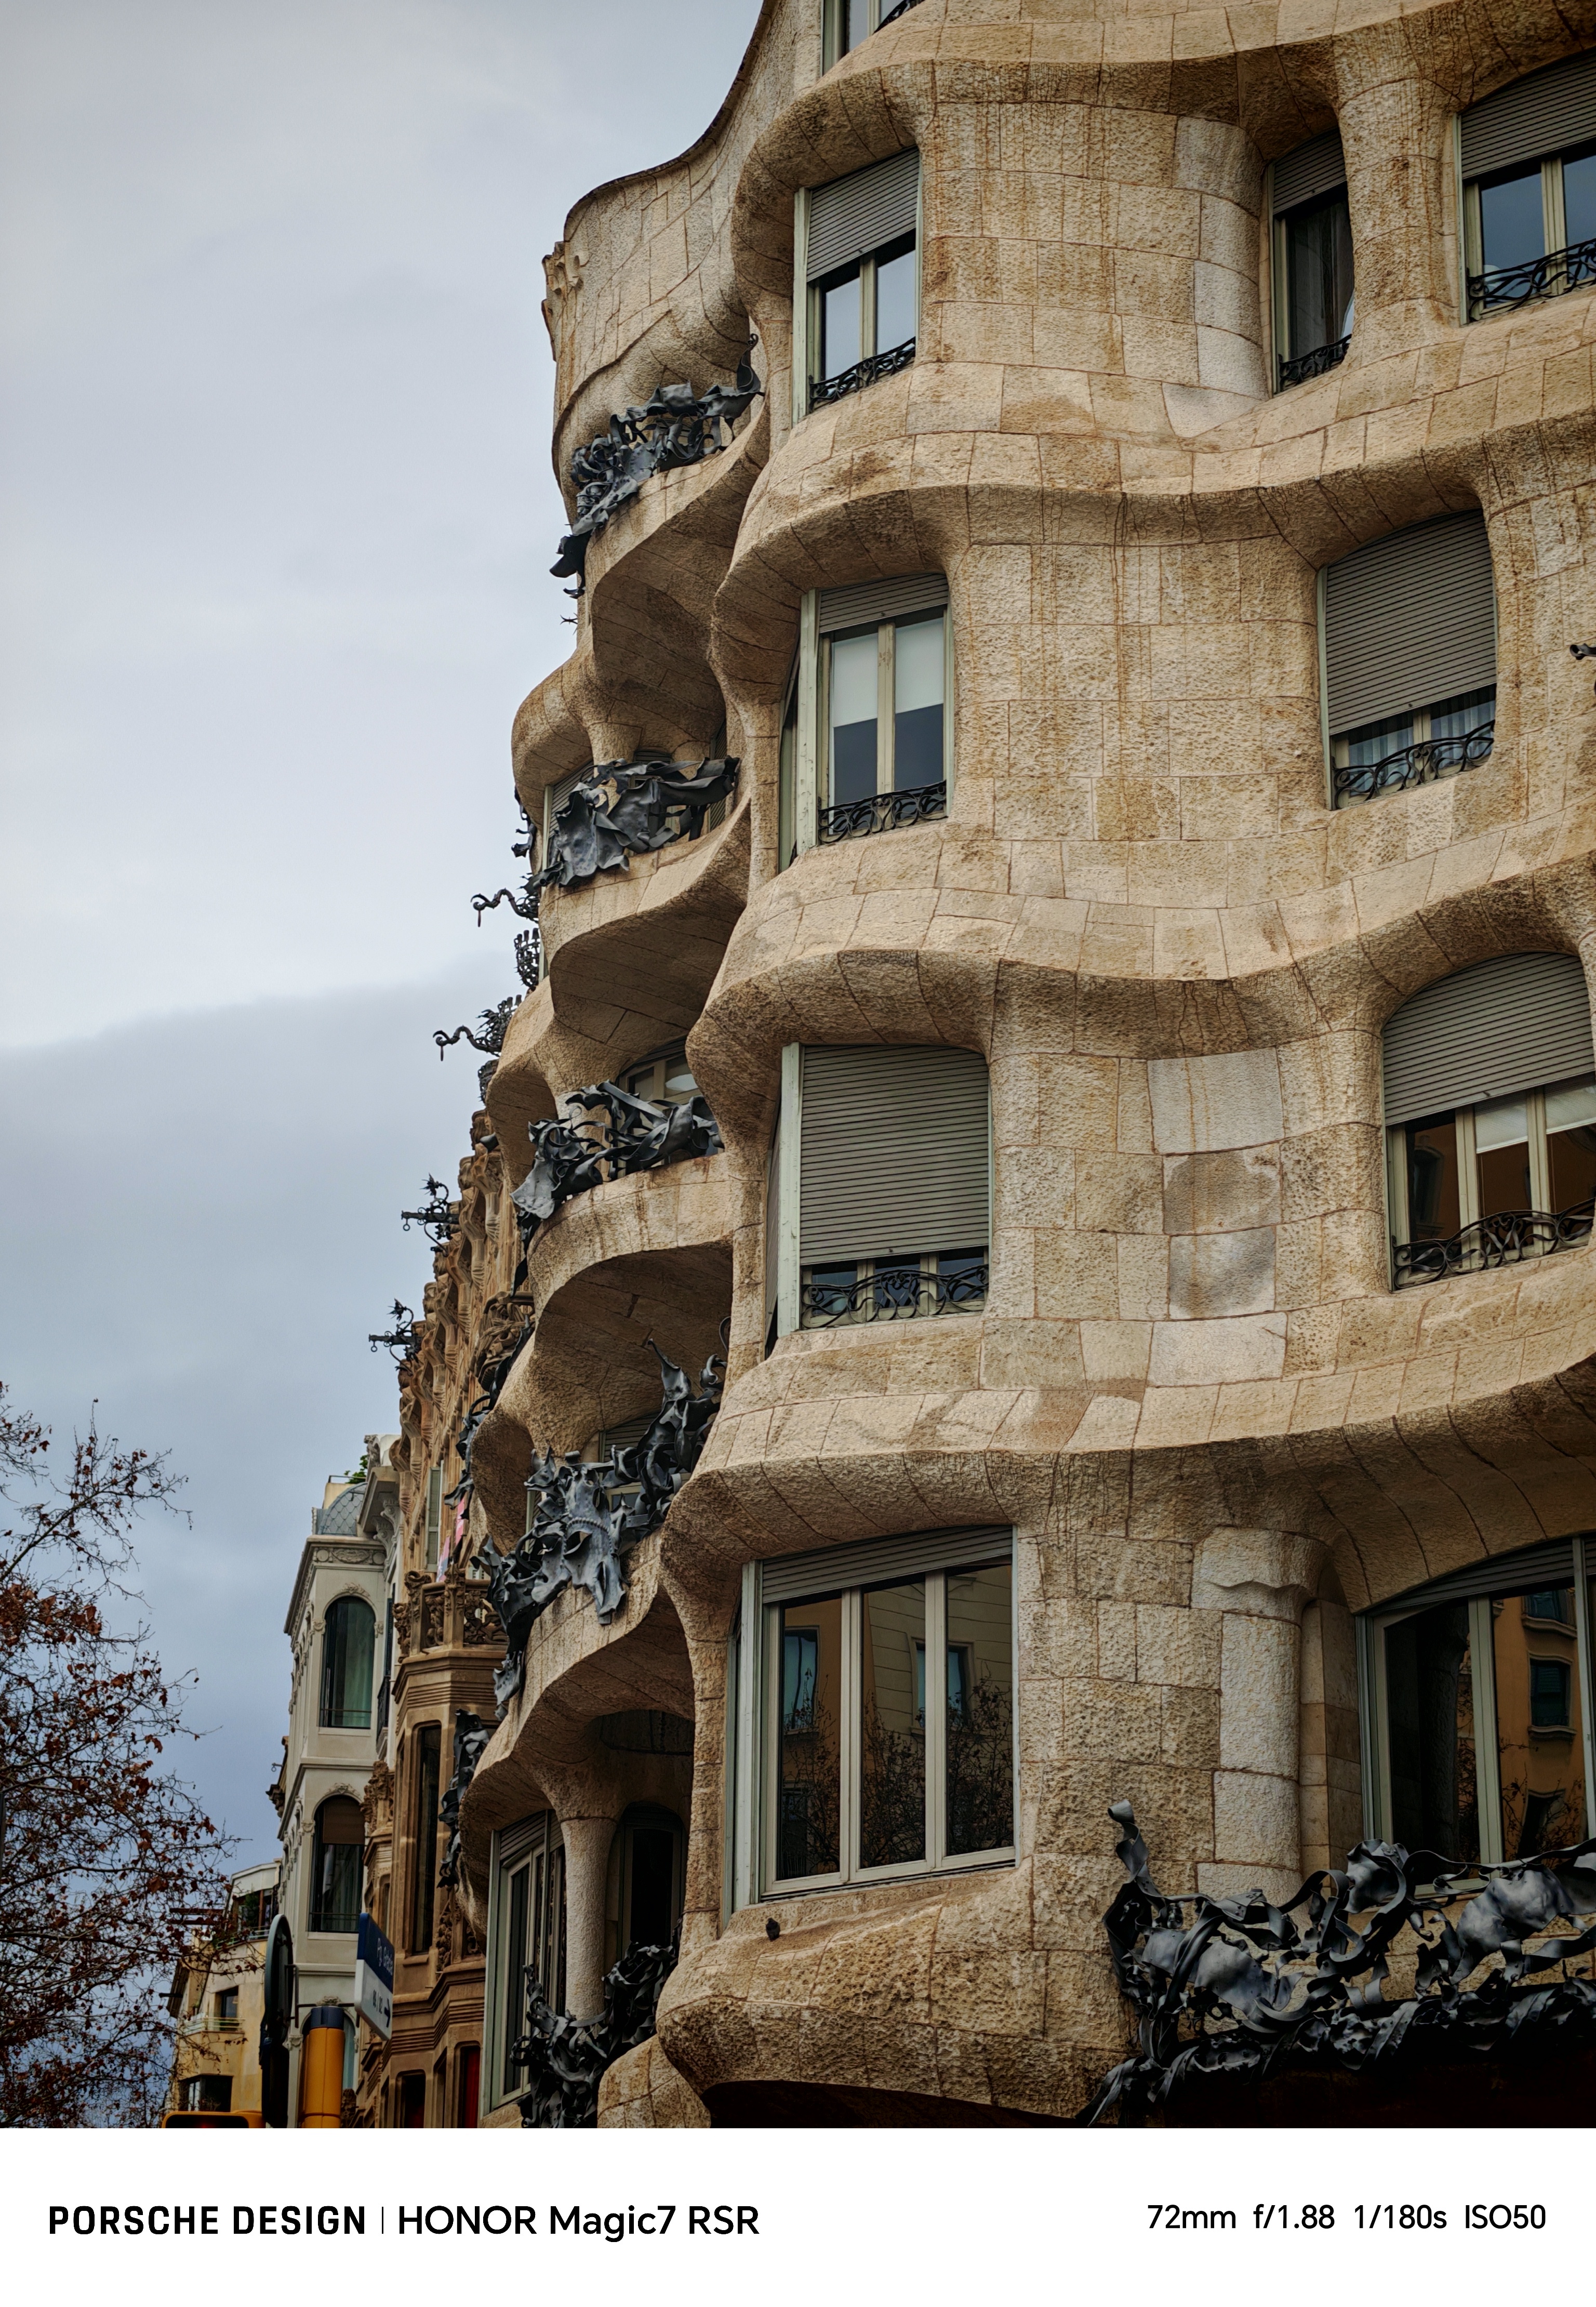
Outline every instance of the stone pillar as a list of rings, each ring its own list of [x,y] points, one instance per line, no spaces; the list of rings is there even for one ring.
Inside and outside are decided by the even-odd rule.
[[[1299,1785],[1301,1615],[1315,1591],[1325,1549],[1320,1542],[1285,1531],[1226,1528],[1214,1531],[1198,1545],[1193,1565],[1192,1608],[1222,1612],[1219,1764],[1214,1781],[1214,1857],[1197,1866],[1198,1889],[1215,1895],[1243,1893],[1256,1886],[1275,1900],[1291,1895],[1300,1885],[1302,1870]]]
[[[567,2010],[579,2020],[597,2017],[603,2010],[604,1993],[606,1887],[609,1855],[616,1826],[615,1817],[609,1814],[559,1816],[565,1850]]]

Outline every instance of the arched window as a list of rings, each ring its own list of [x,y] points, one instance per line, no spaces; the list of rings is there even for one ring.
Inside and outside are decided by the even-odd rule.
[[[359,1598],[344,1597],[334,1603],[328,1613],[323,1634],[321,1720],[322,1726],[348,1730],[370,1729],[375,1622],[373,1609]]]
[[[322,1802],[315,1814],[310,1927],[313,1931],[354,1934],[360,1912],[364,1822],[360,1807],[350,1797],[338,1796]]]
[[[1394,1282],[1403,1288],[1585,1243],[1591,1239],[1596,1198],[1596,1058],[1585,981],[1579,959],[1567,954],[1530,953],[1493,957],[1426,988],[1395,1013],[1384,1030],[1383,1056]]]

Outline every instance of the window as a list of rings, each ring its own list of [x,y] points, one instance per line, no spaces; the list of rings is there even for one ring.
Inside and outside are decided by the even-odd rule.
[[[1468,318],[1472,321],[1596,282],[1596,49],[1513,82],[1463,114],[1460,122]]]
[[[919,154],[911,150],[801,196],[797,208],[801,262],[797,271],[809,286],[800,318],[803,344],[794,367],[794,385],[804,380],[795,422],[815,407],[829,404],[908,365],[914,357],[918,328],[919,279],[918,258]]]
[[[1446,1857],[1494,1863],[1572,1846],[1596,1831],[1596,1810],[1592,1807],[1591,1576],[1593,1541],[1581,1538],[1557,1541],[1437,1582],[1360,1619],[1368,1811],[1370,1833]]]
[[[456,2128],[478,2128],[481,2070],[480,2046],[474,2044],[463,2045],[458,2054],[456,2110]]]
[[[426,2078],[425,2072],[417,2071],[402,2074],[398,2080],[398,2093],[396,2114],[396,2128],[425,2127],[426,2095]]]
[[[823,71],[859,47],[874,32],[898,20],[918,4],[918,0],[824,0]]]
[[[214,1998],[214,2018],[218,2027],[235,2028],[238,2023],[238,1991],[235,1988],[219,1992]]]
[[[512,1828],[495,1833],[491,1857],[484,2051],[489,2080],[489,2106],[500,2105],[526,2088],[525,2077],[512,2061],[513,2046],[527,2025],[527,1971],[535,1971],[545,1998],[556,2011],[564,2011],[566,1992],[565,1854],[559,1828],[551,1813],[541,1813]]]
[[[947,582],[939,571],[821,591],[805,597],[797,673],[782,745],[779,842],[782,862],[815,845],[907,827],[946,816],[951,776],[951,674]]]
[[[1353,263],[1344,164],[1339,132],[1333,130],[1287,156],[1273,167],[1273,274],[1277,389],[1283,390],[1326,373],[1346,356],[1353,322]]]
[[[370,1606],[357,1598],[345,1597],[335,1601],[328,1612],[323,1631],[321,1720],[322,1726],[339,1729],[365,1731],[371,1728],[375,1619]]]
[[[1394,1285],[1403,1288],[1583,1244],[1591,1238],[1596,1190],[1596,1055],[1583,971],[1575,956],[1541,953],[1500,956],[1437,982],[1400,1008],[1386,1026],[1383,1054]]]
[[[354,1934],[360,1912],[365,1831],[360,1805],[348,1797],[332,1797],[320,1805],[314,1822],[310,1930]]]
[[[897,1875],[943,1872],[1011,1861],[1014,1843],[1015,1741],[1011,1535],[966,1530],[755,1565],[746,1573],[737,1669],[737,1902]],[[927,1683],[944,1701],[926,1710]]]
[[[1323,573],[1321,603],[1326,682],[1325,710],[1334,805],[1346,806],[1468,769],[1490,755],[1494,741],[1496,665],[1495,595],[1489,541],[1481,515],[1463,512],[1385,536],[1327,568]]]
[[[430,1948],[433,1933],[436,1876],[440,1790],[441,1729],[436,1724],[422,1726],[414,1735],[414,1802],[412,1825],[415,1871],[412,1888],[410,1952],[424,1953]]]
[[[186,2078],[182,2087],[182,2107],[188,2112],[230,2113],[233,2080],[230,2076],[202,2075]]]
[[[676,1044],[645,1059],[624,1074],[624,1087],[629,1094],[653,1103],[686,1104],[698,1092],[699,1086],[688,1063],[683,1044]]]
[[[803,1049],[784,1051],[782,1102],[768,1187],[767,1283],[775,1337],[790,1331],[978,1311],[985,1305],[989,1261],[991,1139],[987,1068],[979,1053],[940,1047]]]
[[[393,1655],[394,1605],[392,1595],[386,1598],[382,1672],[377,1695],[376,1732],[379,1741],[382,1741],[388,1727],[390,1713]]]
[[[442,1467],[434,1467],[428,1470],[426,1479],[425,1519],[425,1567],[430,1574],[435,1574],[439,1567],[443,1478]]]
[[[612,1846],[607,1883],[606,1925],[606,1964],[614,1962],[632,1946],[665,1946],[672,1941],[680,1920],[684,1899],[685,1838],[680,1820],[671,1812],[655,1805],[633,1805],[623,1816]]]

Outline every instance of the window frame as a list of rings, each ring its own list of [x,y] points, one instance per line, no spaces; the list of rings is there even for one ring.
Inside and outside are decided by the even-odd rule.
[[[892,794],[896,753],[896,638],[898,626],[929,622],[940,615],[943,627],[942,778],[950,811],[956,790],[955,743],[956,672],[951,601],[932,611],[909,611],[902,616],[848,627],[822,635],[819,630],[819,591],[806,591],[801,606],[798,655],[784,718],[778,802],[778,872],[819,844],[819,811],[831,805],[829,703],[831,648],[837,641],[857,638],[873,630],[878,635],[876,776],[877,797]]]
[[[1592,1579],[1596,1577],[1596,1537],[1581,1533],[1570,1539],[1571,1572],[1549,1572],[1532,1560],[1524,1565],[1522,1586],[1500,1583],[1515,1557],[1505,1556],[1480,1567],[1486,1589],[1477,1594],[1452,1594],[1453,1579],[1443,1580],[1355,1616],[1364,1830],[1372,1840],[1394,1840],[1386,1638],[1391,1629],[1450,1599],[1467,1602],[1471,1658],[1493,1659],[1491,1674],[1472,1673],[1475,1764],[1481,1864],[1504,1864],[1495,1657],[1493,1603],[1525,1599],[1552,1580],[1573,1586],[1575,1654],[1571,1685],[1580,1695],[1586,1836],[1596,1835],[1596,1724],[1593,1720]]]
[[[815,370],[821,338],[818,300],[828,280],[836,280],[848,270],[844,266],[811,283],[809,279],[810,214],[812,192],[821,187],[800,187],[795,193],[792,312],[792,422],[794,426],[838,402],[811,405],[812,387],[821,381]],[[924,169],[922,154],[917,172],[914,228],[914,333],[909,341],[918,348],[923,324],[923,282],[922,278]],[[873,268],[880,251],[872,250],[861,256],[861,361],[874,356],[875,316]],[[864,267],[872,268],[868,289],[863,278]],[[880,244],[883,250],[897,244],[891,240]]]
[[[1393,1290],[1430,1286],[1429,1276],[1399,1277],[1394,1265],[1397,1248],[1412,1248],[1407,1133],[1432,1117],[1419,1116],[1386,1125],[1386,1190],[1391,1255],[1390,1283]],[[1532,1214],[1554,1219],[1564,1214],[1554,1208],[1546,1102],[1548,1093],[1596,1077],[1583,1075],[1549,1081],[1525,1091],[1506,1093],[1508,1098],[1521,1098],[1525,1107]],[[1433,1119],[1442,1120],[1450,1111],[1455,1133],[1459,1235],[1481,1221],[1475,1117],[1483,1107],[1506,1101],[1485,1097],[1467,1105],[1438,1109]],[[1557,1245],[1528,1246],[1510,1261],[1515,1266],[1555,1253]],[[1460,1274],[1485,1269],[1481,1264],[1459,1265]]]
[[[849,1572],[862,1550],[846,1547],[816,1558],[812,1591],[766,1599],[764,1563],[745,1565],[738,1621],[732,1639],[731,1719],[734,1727],[730,1779],[729,1912],[825,1893],[845,1892],[884,1882],[941,1880],[1015,1867],[1019,1856],[1019,1672],[1017,1547],[1010,1528],[968,1531],[969,1548],[948,1561],[946,1533],[928,1532],[918,1549],[911,1541],[888,1570],[879,1566]],[[974,1853],[946,1852],[946,1707],[931,1710],[925,1731],[926,1857],[871,1868],[859,1864],[858,1753],[863,1706],[861,1685],[862,1601],[868,1592],[916,1580],[925,1582],[925,1651],[941,1665],[933,1687],[945,1685],[947,1632],[946,1588],[949,1575],[1001,1565],[1008,1567],[1011,1713],[1011,1813],[1016,1840],[1003,1847]],[[779,1755],[777,1729],[782,1692],[782,1612],[803,1602],[837,1596],[842,1601],[842,1694],[839,1751],[839,1870],[796,1879],[775,1874]]]
[[[378,1669],[376,1614],[368,1597],[351,1591],[336,1596],[323,1615],[320,1640],[319,1716],[318,1728],[356,1737],[372,1737],[376,1709]],[[365,1610],[371,1625],[371,1645],[368,1673],[368,1697],[364,1723],[353,1723],[335,1719],[331,1709],[334,1658],[328,1643],[335,1614],[354,1608]],[[348,1642],[344,1645],[345,1688],[347,1692]],[[345,1716],[349,1711],[347,1704],[339,1711]]]
[[[324,1812],[335,1803],[349,1803],[358,1816],[360,1806],[354,1796],[336,1791],[324,1796],[317,1805],[311,1819],[311,1868],[306,1915],[307,1934],[353,1938],[364,1901],[365,1832],[364,1818],[358,1840],[338,1844],[323,1841],[322,1824]],[[325,1919],[328,1910],[323,1901],[322,1885],[323,1851],[334,1849],[352,1849],[356,1855],[354,1868],[355,1914],[347,1929]]]
[[[1327,339],[1326,347],[1295,347],[1291,325],[1291,270],[1287,234],[1294,219],[1338,198],[1347,211],[1349,240],[1351,240],[1350,185],[1344,181],[1338,186],[1296,202],[1290,210],[1275,212],[1274,208],[1274,169],[1270,167],[1266,186],[1268,231],[1270,344],[1268,348],[1271,398],[1297,388],[1281,382],[1282,365],[1302,357],[1303,354],[1327,347],[1330,343],[1344,342],[1349,352],[1351,330],[1345,339]],[[1356,249],[1353,247],[1353,327],[1356,325]]]
[[[1535,297],[1516,303],[1488,305],[1477,314],[1472,312],[1470,282],[1485,275],[1480,191],[1496,182],[1530,174],[1538,165],[1541,175],[1542,262],[1553,261],[1569,248],[1563,170],[1570,159],[1590,157],[1596,145],[1590,138],[1532,159],[1485,170],[1472,178],[1462,177],[1461,118],[1458,115],[1458,167],[1461,189],[1461,237],[1463,244],[1463,322],[1466,325],[1522,312],[1526,305],[1588,288],[1593,285],[1589,276],[1573,281],[1553,273]]]
[[[519,2097],[528,2087],[524,2077],[511,2083],[505,2075],[505,2061],[512,2037],[509,2034],[509,1929],[515,1878],[525,1872],[528,1881],[524,1962],[548,1943],[550,1903],[557,1891],[561,1907],[553,1925],[555,1977],[549,1983],[557,1994],[565,1951],[564,1844],[560,1825],[551,1811],[544,1811],[493,1833],[491,1840],[487,1929],[485,1943],[479,2110],[483,2116]]]

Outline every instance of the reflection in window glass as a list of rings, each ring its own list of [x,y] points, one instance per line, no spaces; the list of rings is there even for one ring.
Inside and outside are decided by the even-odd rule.
[[[1538,162],[1493,184],[1482,184],[1480,188],[1480,228],[1483,264],[1487,272],[1532,262],[1546,253],[1541,168]]]
[[[1573,246],[1596,236],[1596,152],[1564,160],[1563,182],[1566,245]]]
[[[864,1868],[912,1863],[925,1857],[925,1746],[922,1709],[916,1718],[915,1657],[924,1653],[925,1587],[922,1579],[867,1592],[862,1598],[862,1719],[860,1749],[860,1865]]]
[[[1585,1838],[1585,1808],[1583,1733],[1576,1678],[1577,1650],[1571,1586],[1496,1599],[1491,1603],[1503,1856],[1511,1859],[1571,1846]]]
[[[1560,1213],[1573,1208],[1596,1196],[1596,1079],[1588,1078],[1551,1087],[1545,1092],[1546,1118],[1552,1210]]]
[[[1005,1848],[1013,1841],[1013,1674],[1011,1636],[1011,1567],[1006,1564],[947,1576],[948,1681],[945,1847],[951,1855]]]
[[[334,1797],[322,1803],[315,1815],[310,1929],[336,1933],[354,1933],[360,1915],[365,1834],[363,1816],[359,1805],[350,1797]]]
[[[335,1602],[328,1613],[323,1632],[322,1720],[323,1726],[342,1729],[366,1730],[371,1727],[371,1704],[374,1646],[374,1614],[365,1601],[347,1596]]]
[[[868,37],[871,29],[869,18],[870,0],[841,0],[841,53],[850,52]]]
[[[1487,1218],[1511,1212],[1529,1211],[1534,1205],[1530,1164],[1528,1106],[1523,1097],[1500,1099],[1480,1104],[1473,1110],[1480,1216]]]
[[[1439,1605],[1388,1626],[1385,1638],[1392,1838],[1412,1850],[1429,1849],[1448,1857],[1477,1859],[1480,1854],[1472,1675],[1467,1601]]]
[[[897,625],[895,633],[895,787],[901,792],[939,783],[945,775],[944,747],[945,629],[943,616]]]
[[[830,799],[833,805],[856,802],[873,796],[877,789],[877,734],[879,644],[876,631],[871,631],[831,642],[829,672]]]
[[[895,254],[883,253],[876,259],[876,319],[874,351],[879,354],[892,350],[916,337],[915,255],[913,242]]]
[[[1346,741],[1348,766],[1358,768],[1373,767],[1403,750],[1414,742],[1412,715],[1371,725],[1350,733]]]
[[[1431,708],[1429,714],[1429,736],[1437,740],[1464,736],[1493,721],[1496,710],[1496,690],[1494,685],[1447,699]]]
[[[1420,1241],[1450,1239],[1460,1231],[1461,1222],[1455,1117],[1449,1114],[1408,1124],[1406,1131],[1410,1239]]]
[[[1288,313],[1291,357],[1296,358],[1349,336],[1352,323],[1352,247],[1346,192],[1343,186],[1319,202],[1294,212],[1285,219]]]
[[[781,1614],[782,1711],[777,1737],[777,1874],[779,1879],[792,1880],[837,1872],[840,1865],[840,1797],[841,1599],[836,1597],[785,1606]],[[794,1661],[790,1713],[787,1706],[789,1660]],[[793,1636],[801,1638],[796,1649],[788,1648]]]
[[[860,273],[856,267],[847,277],[823,288],[820,297],[822,342],[820,373],[826,379],[838,376],[862,358],[862,300]]]
[[[511,2059],[512,2047],[521,2031],[524,2015],[525,1968],[528,1959],[528,1932],[529,1910],[530,1865],[519,1868],[511,1879],[506,1923],[506,1960],[502,1977],[503,2003],[501,2037],[502,2048],[502,2095],[507,2096],[517,2088],[521,2071]]]

